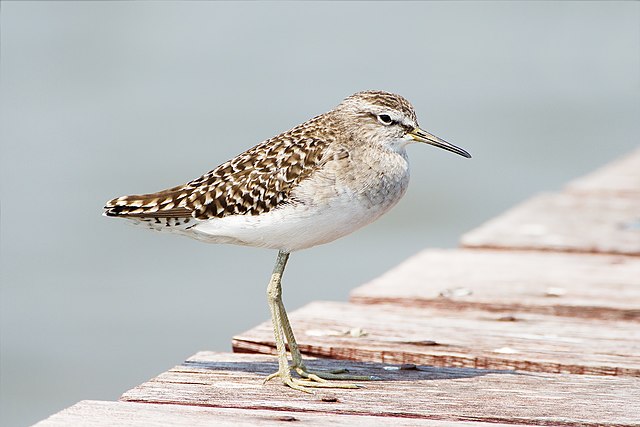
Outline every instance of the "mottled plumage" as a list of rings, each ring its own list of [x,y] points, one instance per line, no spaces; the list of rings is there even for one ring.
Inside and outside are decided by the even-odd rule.
[[[291,130],[261,143],[186,184],[151,194],[124,196],[108,201],[105,207],[107,216],[183,218],[192,217],[201,220],[224,217],[230,215],[258,215],[267,212],[287,200],[292,188],[311,174],[322,164],[323,155],[328,145],[335,139],[330,132],[316,132],[320,129],[315,125],[319,118],[315,118]],[[306,135],[306,131],[314,129],[314,135]]]

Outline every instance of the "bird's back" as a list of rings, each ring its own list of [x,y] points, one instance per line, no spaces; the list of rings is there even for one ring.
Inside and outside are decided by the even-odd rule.
[[[312,138],[305,133],[305,129],[313,125],[319,118],[317,117],[284,133],[259,144],[188,183],[154,193],[123,196],[108,201],[104,207],[106,216],[126,218],[158,230],[172,228],[188,229],[200,221],[237,215],[258,215],[266,213],[284,203],[290,202],[291,191],[302,181],[311,175],[322,163],[324,154],[330,142],[330,137]]]

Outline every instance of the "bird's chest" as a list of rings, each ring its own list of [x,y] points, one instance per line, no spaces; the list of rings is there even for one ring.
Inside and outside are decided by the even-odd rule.
[[[325,166],[316,176],[309,181],[303,192],[303,197],[312,204],[333,206],[359,212],[367,218],[376,218],[397,203],[407,189],[409,180],[409,165],[405,153],[390,152],[384,151],[377,152],[352,150],[347,157],[329,161]]]
[[[377,152],[363,152],[355,151],[350,157],[350,161],[343,174],[336,177],[336,188],[352,198],[353,203],[358,203],[364,208],[368,209],[385,211],[397,203],[407,189],[409,180],[409,166],[406,156],[401,153],[383,151]]]
[[[365,207],[371,209],[381,209],[385,211],[397,203],[404,194],[408,186],[409,180],[409,172],[408,163],[403,159],[392,159],[382,163],[370,163],[361,168],[362,173],[359,177],[355,177],[347,186],[348,190],[352,193],[354,199],[360,203]]]

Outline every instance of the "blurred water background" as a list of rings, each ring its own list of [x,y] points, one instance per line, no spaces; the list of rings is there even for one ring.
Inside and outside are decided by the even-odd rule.
[[[201,349],[229,351],[231,337],[268,318],[264,289],[277,253],[268,250],[212,245],[129,227],[123,222],[100,217],[102,204],[113,196],[158,190],[188,181],[256,143],[329,109],[351,93],[366,89],[384,89],[402,94],[414,104],[423,128],[472,152],[472,161],[428,146],[411,146],[412,183],[400,205],[375,224],[331,244],[294,254],[284,279],[284,298],[291,311],[312,300],[346,300],[349,290],[377,276],[425,247],[455,247],[461,234],[537,192],[560,189],[564,183],[636,148],[640,131],[640,4],[636,2],[408,2],[371,3],[74,2],[1,2],[1,164],[1,425],[29,425],[82,399],[117,399],[122,392],[165,370]]]

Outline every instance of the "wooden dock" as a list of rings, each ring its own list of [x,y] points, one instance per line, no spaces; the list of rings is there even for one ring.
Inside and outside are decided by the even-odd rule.
[[[312,368],[331,369],[345,367],[355,374],[364,373],[380,377],[357,390],[318,390],[314,396],[294,391],[275,380],[263,385],[264,377],[277,369],[271,325],[266,322],[233,338],[234,353],[200,352],[174,368],[124,393],[118,402],[83,401],[42,421],[36,426],[129,426],[280,425],[287,422],[308,426],[332,425],[480,426],[515,425],[592,426],[640,426],[640,150],[566,186],[561,192],[538,195],[461,237],[461,249],[445,250],[427,249],[373,281],[354,290],[348,303],[314,302],[290,314],[299,345]]]

